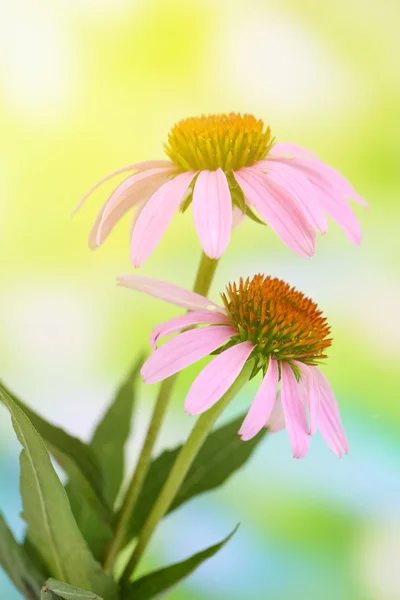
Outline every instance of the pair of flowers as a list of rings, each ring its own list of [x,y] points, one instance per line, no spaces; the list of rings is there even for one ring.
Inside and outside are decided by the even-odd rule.
[[[187,119],[177,124],[171,131],[166,149],[170,161],[150,161],[134,164],[114,172],[96,184],[80,202],[78,208],[94,190],[107,180],[123,172],[134,172],[118,186],[108,199],[97,217],[89,236],[89,245],[93,248],[101,245],[124,214],[135,207],[131,230],[131,260],[139,268],[157,247],[177,210],[185,211],[192,205],[195,228],[205,254],[212,259],[219,259],[228,246],[233,226],[244,216],[267,223],[290,249],[303,256],[310,256],[315,252],[316,231],[323,234],[328,230],[327,214],[335,220],[354,244],[361,243],[361,229],[348,201],[349,197],[362,205],[367,205],[343,176],[309,152],[292,144],[274,144],[270,130],[252,116],[231,114]],[[154,351],[141,370],[146,384],[161,381],[211,353],[217,354],[195,380],[186,399],[185,408],[191,414],[202,413],[216,403],[233,383],[247,361],[254,361],[253,375],[262,372],[263,380],[239,432],[243,440],[249,440],[265,426],[275,431],[286,426],[295,458],[306,455],[310,436],[319,429],[330,448],[339,456],[348,451],[348,444],[341,423],[338,405],[327,380],[317,366],[331,343],[328,325],[313,302],[281,280],[258,275],[229,286],[222,296],[223,307],[199,295],[166,283],[138,276],[119,277],[120,284],[161,298],[187,309],[188,313],[158,326],[152,331],[151,342]],[[160,338],[184,331],[158,348]]]

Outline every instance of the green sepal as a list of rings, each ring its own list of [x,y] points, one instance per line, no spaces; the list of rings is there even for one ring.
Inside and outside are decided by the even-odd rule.
[[[229,186],[233,205],[238,207],[241,211],[245,215],[255,222],[264,226],[267,224],[257,216],[249,206],[245,200],[244,194],[242,190],[231,173],[227,174],[227,177]]]

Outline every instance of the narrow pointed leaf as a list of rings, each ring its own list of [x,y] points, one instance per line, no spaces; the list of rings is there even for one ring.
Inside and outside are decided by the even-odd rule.
[[[0,512],[0,564],[16,587],[27,600],[38,600],[40,597],[40,589],[45,578],[36,568],[29,558],[23,547],[18,544]]]
[[[49,574],[69,583],[90,590],[111,600],[117,598],[117,588],[115,582],[102,571],[101,567],[93,558],[75,522],[66,493],[55,471],[44,443],[26,415],[0,387],[0,396],[11,413],[13,426],[23,449],[20,456],[21,474],[21,492],[24,512],[23,516],[28,526],[27,537],[41,555],[48,569]]]
[[[113,507],[116,498],[123,480],[124,472],[124,448],[130,434],[132,417],[135,397],[134,386],[143,362],[143,357],[140,357],[119,389],[113,401],[95,430],[90,446],[99,462],[103,475],[103,495],[109,506]]]
[[[230,535],[220,542],[196,554],[184,561],[148,574],[135,581],[123,590],[123,596],[124,600],[147,600],[164,597],[177,585],[194,571],[205,561],[212,557],[225,546],[236,532],[238,528],[238,525]]]
[[[243,442],[237,434],[245,415],[242,416],[225,425],[218,428],[209,435],[193,464],[183,483],[179,492],[169,510],[172,511],[191,498],[220,486],[236,471],[245,464],[264,437],[268,430],[264,429],[258,435],[248,442]],[[128,543],[138,534],[163,486],[181,448],[179,445],[174,449],[166,451],[153,461],[140,494],[125,542]]]
[[[56,458],[57,461],[71,478],[66,486],[66,490],[74,517],[81,532],[95,559],[101,562],[106,548],[113,534],[113,514],[112,509],[108,508],[90,485],[87,480],[69,456],[59,453],[49,446],[49,449]]]
[[[87,445],[77,438],[67,433],[62,429],[49,423],[43,418],[37,414],[13,394],[2,383],[1,385],[4,391],[10,396],[13,401],[25,414],[49,448],[51,445],[52,450],[58,450],[64,456],[69,456],[76,466],[82,473],[99,496],[102,496],[102,489],[103,485],[101,469],[93,451]]]
[[[143,360],[139,359],[135,364],[128,376],[122,384],[106,413],[96,428],[90,445],[102,470],[103,478],[103,496],[106,507],[94,491],[81,476],[79,472],[73,472],[73,464],[66,468],[64,464],[65,459],[57,459],[70,476],[70,481],[66,487],[72,510],[78,525],[95,558],[101,562],[104,558],[104,554],[113,534],[112,520],[113,516],[113,506],[123,479],[124,471],[124,449],[130,433],[132,416],[134,404],[134,384]]]
[[[75,587],[52,578],[50,578],[46,583],[44,587],[48,590],[56,594],[57,598],[60,598],[64,600],[104,600],[99,596],[92,592]]]

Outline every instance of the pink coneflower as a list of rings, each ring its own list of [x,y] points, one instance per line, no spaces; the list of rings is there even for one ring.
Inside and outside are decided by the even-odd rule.
[[[258,220],[257,215],[270,226],[287,246],[302,256],[311,256],[315,250],[315,230],[325,234],[328,228],[326,213],[339,224],[353,243],[359,244],[362,236],[360,226],[348,202],[349,197],[366,207],[365,202],[353,189],[349,182],[333,168],[323,163],[313,154],[292,144],[274,143],[270,129],[251,115],[219,114],[190,118],[179,122],[171,130],[165,150],[170,160],[140,162],[118,170],[105,177],[90,190],[78,204],[77,210],[91,193],[104,182],[123,172],[134,172],[115,189],[101,210],[89,235],[89,247],[94,248],[102,244],[121,217],[132,208],[136,209],[131,228],[131,259],[135,267],[141,266],[157,247],[177,210],[185,211],[192,203],[194,224],[204,252],[211,258],[217,259],[224,253],[230,240],[234,207],[253,219]]]
[[[143,366],[141,373],[146,384],[159,382],[210,354],[217,354],[196,378],[185,400],[185,410],[192,415],[202,413],[215,404],[231,386],[247,361],[254,361],[253,376],[260,372],[263,379],[239,432],[243,440],[250,440],[265,426],[271,425],[271,430],[278,430],[284,425],[287,429],[295,458],[304,457],[308,449],[309,438],[318,428],[328,445],[338,457],[348,452],[348,443],[342,427],[337,403],[327,380],[318,367],[319,361],[326,358],[325,351],[331,344],[329,326],[314,302],[279,279],[257,275],[252,279],[240,280],[239,284],[228,285],[225,293],[221,295],[224,306],[219,306],[202,296],[167,283],[138,276],[125,276],[118,278],[121,285],[158,297],[189,310],[186,314],[163,323],[154,329],[151,336],[151,342],[154,352]],[[158,348],[159,339],[176,333],[180,333]],[[179,332],[197,324],[203,327]]]

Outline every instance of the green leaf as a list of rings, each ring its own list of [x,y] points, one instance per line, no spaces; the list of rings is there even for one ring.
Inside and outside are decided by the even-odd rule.
[[[103,600],[102,598],[92,592],[75,587],[52,578],[51,578],[45,583],[44,590],[52,592],[58,597],[64,600]]]
[[[57,453],[57,460],[60,464],[70,476],[70,480],[65,488],[68,496],[72,512],[79,528],[94,557],[101,562],[103,557],[104,551],[113,535],[113,524],[112,526],[113,515],[112,510],[105,506],[104,502],[96,493],[72,460],[68,456]],[[50,447],[50,450],[53,454],[55,450]]]
[[[58,597],[54,594],[46,587],[45,586],[42,588],[41,595],[41,600],[59,600],[59,597]]]
[[[172,511],[193,497],[220,486],[237,470],[245,464],[268,431],[264,428],[258,435],[248,442],[243,442],[238,435],[238,431],[245,417],[243,415],[233,421],[217,429],[210,434],[195,460],[184,481],[179,492],[169,510]],[[125,542],[128,543],[138,534],[163,486],[181,448],[180,446],[174,449],[166,451],[153,461],[148,473],[134,512]]]
[[[40,553],[51,575],[69,583],[92,591],[103,596],[109,600],[117,598],[117,587],[112,578],[105,574],[90,552],[77,526],[70,507],[66,493],[55,471],[44,443],[26,415],[0,387],[0,396],[11,413],[13,426],[23,449],[20,456],[21,474],[21,493],[24,511],[23,516],[28,525],[27,536],[30,541]]]
[[[215,555],[222,547],[226,545],[238,529],[238,525],[229,536],[217,544],[196,554],[184,561],[151,573],[142,577],[123,589],[123,596],[124,600],[149,600],[153,598],[161,598],[170,592],[172,588],[179,584],[182,580],[188,576],[204,562]]]
[[[143,359],[141,358],[134,366],[121,386],[111,404],[95,431],[90,445],[100,465],[103,475],[103,496],[107,506],[106,508],[79,472],[73,473],[73,464],[66,469],[71,479],[66,488],[74,515],[78,525],[95,558],[101,562],[104,558],[104,554],[113,534],[113,506],[124,476],[124,447],[129,437],[135,396],[134,391],[134,385]]]
[[[8,527],[1,513],[0,514],[0,564],[16,587],[27,600],[38,600],[40,596],[40,592],[41,586],[45,578],[36,568],[30,560],[23,547],[17,543],[12,533]]]
[[[70,459],[68,465],[75,464],[76,468],[80,470],[100,498],[102,495],[102,488],[103,484],[100,466],[94,454],[93,450],[80,440],[64,431],[60,428],[49,423],[37,414],[8,390],[2,383],[1,388],[8,394],[13,401],[25,414],[47,445],[54,453],[56,460],[61,459],[67,455]],[[67,471],[66,463],[59,465]]]
[[[103,475],[103,494],[109,506],[113,507],[124,476],[124,448],[130,434],[133,409],[135,400],[134,385],[144,358],[140,357],[121,386],[109,408],[95,430],[90,446],[100,464]]]

